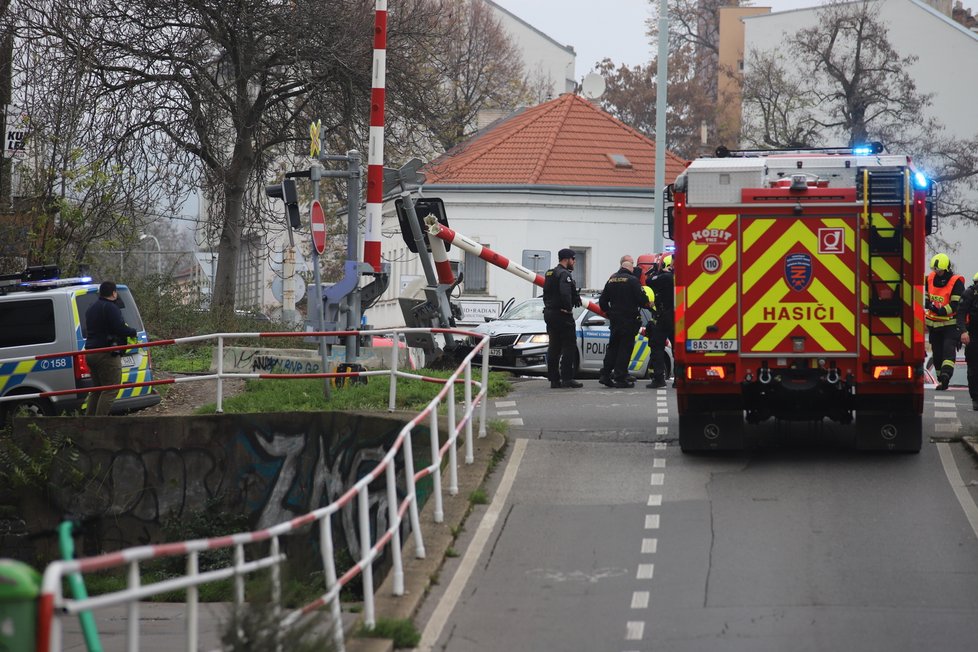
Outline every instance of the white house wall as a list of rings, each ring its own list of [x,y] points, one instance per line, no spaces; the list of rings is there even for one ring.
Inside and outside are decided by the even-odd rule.
[[[551,267],[557,264],[556,251],[565,247],[588,251],[586,287],[600,289],[610,275],[617,270],[620,257],[626,253],[635,256],[652,251],[652,193],[595,190],[587,192],[559,189],[549,190],[440,190],[436,187],[425,187],[425,197],[439,197],[443,199],[451,228],[520,264],[524,249],[546,250],[551,253]],[[397,219],[391,207],[384,217],[382,252],[383,260],[391,262],[392,276],[388,290],[367,314],[368,321],[376,327],[398,326],[404,323],[397,300],[403,275],[424,276],[418,256],[408,251],[400,235]],[[488,264],[487,293],[462,293],[461,300],[496,300],[504,303],[513,296],[519,300],[533,296],[533,285],[501,269]],[[448,258],[458,261],[464,260],[464,252],[453,246]]]
[[[576,54],[571,46],[560,44],[545,34],[494,3],[487,2],[499,19],[503,27],[521,53],[525,69],[533,82],[539,79],[549,82],[552,86],[552,97],[574,90]],[[537,101],[543,101],[550,98],[541,96]]]
[[[919,59],[910,67],[919,92],[933,94],[930,113],[944,124],[950,134],[961,139],[974,138],[978,129],[975,113],[978,98],[978,36],[925,3],[912,0],[879,0],[879,16],[884,16],[889,29],[889,40],[901,55],[915,55]],[[745,19],[745,61],[749,60],[749,52],[774,50],[781,46],[785,34],[814,26],[820,17],[816,7],[749,17]],[[970,254],[978,249],[978,227],[967,225],[945,225],[939,231],[939,236],[957,247],[957,269],[969,279],[978,269],[978,258]]]

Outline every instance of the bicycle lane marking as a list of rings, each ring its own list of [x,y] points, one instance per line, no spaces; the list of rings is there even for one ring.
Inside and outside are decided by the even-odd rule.
[[[526,449],[527,439],[515,439],[512,458],[508,464],[490,505],[462,559],[458,569],[423,631],[421,640],[416,649],[425,652],[430,652],[437,642],[473,571],[507,502]]]

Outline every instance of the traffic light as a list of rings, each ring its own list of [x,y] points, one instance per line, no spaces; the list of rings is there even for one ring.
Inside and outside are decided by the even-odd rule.
[[[424,225],[424,219],[430,215],[434,215],[439,223],[447,227],[449,226],[444,204],[441,198],[417,198],[414,202],[414,206],[427,250],[430,252],[430,243]],[[412,253],[418,253],[417,248],[404,206],[402,198],[396,198],[395,203],[395,208],[404,242]],[[446,251],[450,250],[451,245],[446,242]]]
[[[282,199],[285,203],[286,211],[290,224],[293,229],[298,229],[301,225],[301,221],[298,203],[298,199],[296,181],[290,178],[286,178],[279,184],[266,186],[266,195],[271,198]]]

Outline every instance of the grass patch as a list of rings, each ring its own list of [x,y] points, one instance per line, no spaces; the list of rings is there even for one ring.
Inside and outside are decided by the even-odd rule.
[[[480,488],[472,492],[469,496],[469,500],[470,504],[475,505],[483,505],[488,504],[489,501],[486,492]]]
[[[332,410],[367,411],[387,410],[389,397],[389,376],[369,377],[368,384],[353,385],[347,384],[340,388],[332,387],[330,400],[324,397],[323,380],[315,379],[247,380],[245,392],[222,401],[225,414],[236,413],[284,412]],[[442,384],[413,379],[397,378],[396,410],[419,410],[426,406],[442,388]],[[509,375],[501,372],[490,372],[488,396],[492,397],[505,396],[511,389]],[[445,378],[451,375],[451,371],[425,369],[417,371],[418,375]],[[197,410],[196,414],[214,414],[217,404],[207,404]],[[464,389],[460,384],[455,387],[457,410],[464,399]],[[443,407],[440,414],[447,413]]]
[[[197,345],[176,345],[156,347],[151,348],[154,371],[173,373],[204,373],[209,371],[212,363],[212,355],[213,347]]]
[[[448,547],[445,553],[446,558],[455,558],[459,557],[459,554],[457,550],[452,547]]]
[[[394,649],[413,648],[420,642],[421,634],[410,620],[404,619],[398,619],[378,618],[373,629],[360,628],[356,635],[360,637],[393,639]]]

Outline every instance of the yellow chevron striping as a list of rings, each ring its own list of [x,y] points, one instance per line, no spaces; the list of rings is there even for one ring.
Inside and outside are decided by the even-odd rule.
[[[753,287],[772,266],[768,261],[779,260],[799,243],[815,257],[846,287],[855,287],[855,270],[850,268],[837,256],[818,257],[818,235],[800,222],[796,222],[748,269],[743,272],[743,282],[745,288]],[[840,220],[844,229],[846,244],[854,248],[854,232],[851,226]],[[773,219],[760,220],[768,223],[766,229],[774,223]]]

